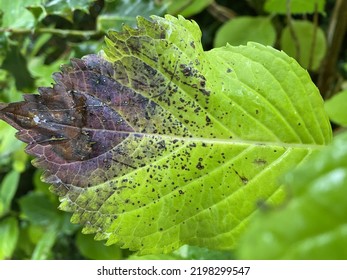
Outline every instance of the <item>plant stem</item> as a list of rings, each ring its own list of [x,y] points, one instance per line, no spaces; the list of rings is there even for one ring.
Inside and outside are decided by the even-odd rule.
[[[291,0],[287,0],[286,3],[286,7],[287,19],[289,31],[293,40],[295,47],[295,58],[298,62],[300,60],[301,54],[300,46],[298,38],[295,31],[292,23],[291,10]]]
[[[105,33],[101,31],[91,30],[66,30],[64,29],[46,28],[29,29],[21,28],[15,29],[9,28],[0,28],[0,33],[4,33],[7,32],[18,35],[33,34],[40,34],[47,33],[63,37],[67,37],[69,36],[86,38],[90,39],[91,38],[101,38]]]
[[[347,0],[337,0],[334,9],[332,17],[331,16],[327,37],[327,42],[328,46],[326,55],[322,64],[320,68],[321,70],[319,74],[318,79],[317,85],[323,97],[326,99],[332,96],[336,88],[336,84],[338,77],[336,69],[337,63],[341,48],[344,36],[347,30]]]
[[[216,19],[221,22],[225,22],[236,17],[236,12],[224,6],[218,4],[214,1],[209,5],[207,9],[210,14]]]
[[[314,53],[316,45],[316,41],[318,25],[318,6],[316,2],[315,5],[315,9],[313,17],[313,25],[314,23],[313,35],[310,50],[310,52],[308,66],[308,67],[306,68],[311,69],[313,62]]]

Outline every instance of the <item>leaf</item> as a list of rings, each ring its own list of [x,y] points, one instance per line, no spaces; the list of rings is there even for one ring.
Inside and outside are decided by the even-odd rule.
[[[21,163],[24,163],[21,161],[14,161],[13,155],[17,153],[19,151],[23,151],[23,144],[19,140],[15,138],[15,131],[12,127],[5,123],[1,123],[0,126],[0,166],[4,165],[5,166],[9,165],[12,162],[14,169],[19,172],[24,170],[18,170],[15,166]]]
[[[24,6],[22,0],[12,0],[10,1],[1,1],[0,9],[3,13],[1,24],[2,27],[15,29],[18,28],[27,28],[29,29],[35,27],[35,19],[33,15],[26,9],[26,6],[35,5],[40,3],[40,0],[26,0]]]
[[[255,43],[239,47],[229,46],[204,52],[200,43],[201,35],[198,25],[182,18],[166,17],[153,17],[153,22],[138,17],[138,29],[125,27],[121,33],[110,32],[106,41],[105,56],[93,55],[71,60],[73,66],[64,66],[61,73],[54,74],[55,85],[51,88],[39,88],[40,95],[25,95],[25,101],[2,106],[0,117],[18,129],[18,137],[28,144],[26,151],[37,158],[32,164],[45,170],[43,179],[53,185],[51,190],[61,197],[60,209],[73,212],[72,222],[83,224],[83,233],[96,233],[96,239],[107,239],[107,244],[118,243],[124,247],[145,254],[167,253],[185,244],[225,250],[232,249],[256,210],[258,202],[265,200],[277,205],[283,198],[284,194],[278,179],[282,173],[299,164],[330,141],[331,129],[320,94],[307,73],[292,59],[282,52]]]
[[[194,246],[184,245],[177,250],[169,254],[163,255],[164,254],[150,255],[143,255],[139,256],[138,254],[134,254],[128,257],[128,259],[135,260],[180,260],[222,260],[235,259],[233,253],[229,251],[209,250],[211,249],[200,247]]]
[[[27,9],[30,10],[36,19],[41,20],[45,17],[49,15],[57,15],[65,18],[70,21],[73,21],[73,15],[74,11],[79,10],[85,13],[89,13],[89,9],[96,0],[71,0],[67,1],[63,0],[45,0],[43,1],[35,1],[36,3],[31,4],[27,3]]]
[[[346,109],[347,99],[347,90],[345,90],[340,92],[335,95],[330,99],[326,101],[325,102],[325,108],[331,120],[336,123],[343,126],[347,126],[347,113]]]
[[[1,35],[0,33],[0,64],[1,66],[6,57],[8,49],[8,39],[5,34],[6,33],[2,33]],[[0,27],[1,25],[1,17],[2,19],[1,9],[0,11]]]
[[[29,89],[32,89],[34,85],[34,81],[30,75],[29,71],[27,67],[27,60],[25,56],[21,53],[18,45],[13,45],[8,52],[6,57],[3,62],[2,67],[4,69],[5,69],[12,74],[15,79],[16,88],[20,90],[24,90],[25,91]],[[18,69],[22,69],[19,72]]]
[[[124,24],[131,26],[136,26],[136,16],[142,16],[147,18],[154,14],[157,15],[162,15],[165,10],[167,5],[165,3],[159,4],[159,1],[147,0],[124,0],[116,1],[112,0],[110,1],[105,1],[105,5],[102,11],[99,15],[97,19],[97,30],[106,31],[111,30],[120,30]]]
[[[257,42],[266,45],[270,45],[272,46],[275,42],[276,36],[276,32],[273,26],[269,17],[238,17],[234,19],[230,20],[223,24],[216,34],[214,42],[214,46],[217,47],[223,46],[227,43],[235,46],[245,44],[250,41]]]
[[[34,260],[43,260],[50,259],[50,255],[52,254],[52,248],[54,245],[56,241],[59,231],[59,223],[56,221],[55,223],[53,222],[49,225],[43,235],[39,240],[32,254],[31,259]]]
[[[0,241],[1,239],[0,246],[0,260],[9,259],[10,259],[16,247],[17,241],[18,241],[19,231],[18,224],[17,220],[13,217],[8,217],[0,220]]]
[[[92,236],[88,235],[85,235],[81,233],[77,233],[76,245],[77,247],[83,256],[89,259],[96,260],[117,260],[122,259],[122,252],[120,248],[114,245],[110,246],[106,246],[100,241],[95,241]]]
[[[213,0],[192,0],[188,1],[184,0],[174,0],[176,1],[172,1],[167,10],[168,14],[177,15],[181,15],[185,17],[190,17],[201,12],[213,2]]]
[[[232,253],[228,251],[224,251],[210,250],[206,248],[185,245],[180,248],[176,251],[174,253],[175,255],[180,257],[181,259],[194,260],[222,260],[235,259],[233,254]]]
[[[324,14],[324,12],[325,0],[290,0],[290,13],[294,14],[313,13],[317,10],[320,13]],[[288,0],[267,0],[264,6],[264,10],[271,13],[286,14],[287,12],[287,4]]]
[[[18,184],[20,175],[17,171],[13,170],[6,174],[6,175],[3,179],[0,184],[0,217],[1,217],[5,214],[7,214],[10,209],[11,203],[17,189]]]
[[[46,226],[59,220],[59,216],[55,210],[56,209],[54,205],[45,195],[40,193],[32,192],[22,197],[19,202],[21,209],[22,216],[33,224],[38,225]]]
[[[41,86],[46,86],[51,85],[53,81],[49,74],[46,73],[52,73],[53,69],[56,69],[65,62],[67,61],[63,59],[58,59],[49,65],[44,64],[45,57],[43,56],[38,56],[33,58],[29,61],[28,66],[31,76],[35,78],[35,84],[39,84],[39,82]]]
[[[287,205],[280,209],[263,213],[256,218],[242,240],[239,254],[242,259],[342,259],[347,259],[347,253],[345,249],[347,245],[347,207],[346,203],[347,189],[347,133],[336,138],[333,145],[316,155],[295,171],[287,175],[286,183],[292,192],[292,198]]]
[[[281,46],[282,50],[292,57],[297,58],[302,67],[313,70],[317,70],[326,53],[327,45],[325,36],[323,31],[320,27],[315,27],[313,23],[303,20],[292,20],[292,26],[294,31],[296,35],[296,39],[299,46],[299,53],[297,53],[296,44],[288,26],[283,30],[281,38]],[[312,43],[314,36],[316,36],[314,40],[314,46]]]

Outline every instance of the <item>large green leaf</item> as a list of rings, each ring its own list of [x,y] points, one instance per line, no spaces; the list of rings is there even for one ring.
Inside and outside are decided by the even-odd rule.
[[[331,140],[331,129],[318,91],[305,71],[291,58],[284,53],[255,43],[239,47],[226,47],[204,52],[201,45],[201,33],[196,23],[168,16],[166,18],[154,17],[152,22],[139,17],[137,30],[125,26],[122,32],[110,32],[104,56],[90,55],[81,60],[72,60],[72,66],[63,67],[62,72],[54,75],[56,83],[53,88],[40,88],[40,95],[26,95],[24,103],[0,104],[0,116],[19,130],[18,137],[29,144],[27,152],[37,157],[35,165],[46,170],[42,179],[54,185],[51,189],[61,197],[61,209],[74,212],[72,222],[84,224],[84,233],[96,233],[96,239],[107,239],[108,244],[119,242],[122,246],[148,254],[168,252],[184,244],[196,245],[213,249],[232,249],[256,210],[258,202],[266,200],[276,205],[283,199],[284,193],[278,178],[284,172],[299,164]]]
[[[347,192],[347,134],[338,137],[330,147],[318,154],[299,169],[286,177],[286,182],[290,188],[293,197],[285,207],[278,210],[263,213],[257,217],[245,236],[240,249],[240,258],[250,259],[347,259],[347,206],[346,202]]]
[[[275,43],[276,35],[276,31],[271,22],[271,17],[249,17],[243,16],[228,21],[220,27],[216,34],[214,41],[214,46],[217,47],[224,46],[228,43],[235,46],[245,44],[250,41],[257,42],[266,45],[271,45],[271,46]]]

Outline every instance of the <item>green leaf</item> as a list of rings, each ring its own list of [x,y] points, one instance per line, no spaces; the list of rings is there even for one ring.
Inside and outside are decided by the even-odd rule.
[[[23,93],[18,90],[17,89],[15,85],[15,80],[13,76],[11,76],[9,72],[3,69],[0,69],[0,82],[2,85],[3,92],[1,92],[0,99],[0,101],[5,102],[13,102],[18,101],[22,99],[22,95]]]
[[[32,254],[31,259],[34,260],[42,260],[51,259],[52,249],[56,241],[59,231],[59,223],[57,222],[52,222],[50,226],[48,226],[44,233],[39,240]]]
[[[345,249],[347,245],[347,206],[346,202],[347,190],[347,133],[335,139],[333,145],[313,157],[297,170],[287,175],[286,182],[292,193],[292,199],[283,208],[263,213],[256,218],[243,239],[240,248],[240,257],[244,259],[341,259],[347,259],[347,253]]]
[[[176,251],[173,254],[180,257],[181,259],[194,260],[222,260],[235,259],[233,253],[229,252],[231,251],[226,251],[210,250],[206,248],[198,247],[194,246],[184,245]]]
[[[4,219],[0,220],[0,259],[2,260],[6,259],[10,259],[16,247],[17,241],[18,241],[19,231],[18,224],[17,220],[13,217],[9,217]]]
[[[233,248],[257,209],[257,203],[262,200],[277,205],[284,199],[284,192],[278,179],[282,173],[300,164],[331,141],[331,127],[324,110],[322,98],[306,71],[283,52],[254,43],[238,47],[229,46],[204,52],[201,45],[201,33],[196,23],[168,16],[166,18],[154,17],[152,22],[138,17],[138,29],[124,27],[123,32],[110,32],[104,56],[90,55],[80,60],[74,59],[71,66],[64,66],[61,73],[54,74],[56,85],[52,88],[40,88],[40,95],[25,95],[25,101],[8,105],[0,104],[0,116],[19,130],[18,137],[28,143],[27,152],[37,157],[35,166],[45,169],[44,181],[53,184],[52,190],[61,197],[60,209],[73,212],[72,222],[83,224],[83,233],[96,233],[96,240],[107,239],[107,244],[119,243],[122,247],[137,250],[144,254],[168,253],[186,244],[204,247],[215,250],[229,250]]]
[[[77,236],[76,243],[77,247],[83,256],[89,259],[96,260],[115,260],[122,259],[122,253],[121,249],[117,246],[113,245],[109,246],[105,246],[103,241],[95,241],[93,237],[90,235],[85,235],[81,233],[78,233]]]
[[[155,1],[151,0],[124,0],[116,1],[105,1],[105,5],[102,11],[99,15],[97,19],[97,30],[107,31],[111,29],[112,30],[120,30],[124,24],[131,26],[136,26],[136,17],[138,16],[149,17],[154,14],[157,15],[162,15],[166,8],[166,4],[159,4]]]
[[[347,99],[347,90],[345,90],[340,92],[335,95],[330,99],[326,101],[325,102],[325,108],[327,112],[329,117],[333,122],[342,126],[347,126],[347,113],[346,109]]]
[[[34,81],[30,75],[29,71],[27,67],[27,58],[21,54],[20,50],[18,45],[13,45],[9,50],[7,55],[3,62],[2,67],[4,69],[11,73],[15,80],[16,87],[18,90],[27,91],[33,88],[34,84]],[[18,69],[22,69],[19,72]]]
[[[6,57],[8,49],[8,39],[5,33],[1,33],[0,36],[0,64],[1,66],[3,62]],[[0,11],[0,27],[1,25],[1,16],[2,18],[1,9]]]
[[[185,260],[183,259],[190,260],[220,260],[235,259],[234,254],[229,251],[211,250],[207,248],[200,247],[194,246],[184,245],[177,250],[169,254],[143,255],[140,256],[136,254],[131,255],[128,259],[133,260]]]
[[[189,17],[199,13],[205,9],[207,7],[214,1],[212,0],[193,0],[189,1],[183,0],[174,0],[176,1],[172,1],[167,10],[167,13],[173,15],[181,15],[185,17]]]
[[[51,73],[55,71],[55,69],[60,68],[58,67],[67,61],[63,59],[58,59],[49,65],[48,65],[44,63],[46,57],[42,56],[37,56],[39,57],[34,57],[29,61],[28,66],[31,76],[35,78],[35,84],[38,86],[49,86],[53,81],[49,73]]]
[[[3,13],[2,22],[2,27],[15,29],[18,28],[34,28],[35,24],[35,19],[33,15],[26,9],[27,6],[40,4],[41,0],[26,0],[24,6],[22,0],[12,0],[10,1],[2,0],[0,4],[0,9]]]
[[[45,226],[51,224],[55,221],[59,220],[59,215],[57,214],[55,206],[44,194],[35,192],[31,192],[20,199],[19,203],[21,208],[21,212],[24,218],[31,222],[32,224]]]
[[[216,34],[214,42],[214,46],[217,47],[224,46],[228,43],[235,46],[245,44],[250,41],[258,42],[259,43],[272,46],[275,42],[276,36],[276,32],[271,22],[271,18],[267,17],[238,17],[234,19],[228,21],[220,27]]]
[[[65,18],[70,21],[73,21],[73,14],[75,10],[80,10],[86,13],[89,13],[89,9],[96,0],[68,0],[70,1],[62,0],[46,0],[42,1],[35,1],[36,3],[31,4],[27,3],[27,8],[31,11],[33,15],[36,19],[41,20],[45,17],[49,15],[57,15]]]
[[[11,203],[17,189],[20,175],[17,171],[13,170],[6,174],[6,175],[0,184],[0,217],[7,213],[10,209]]]
[[[16,131],[12,127],[5,123],[0,123],[0,165],[7,165],[11,162],[14,164],[12,156],[15,152],[20,150],[23,151],[23,144],[19,140],[15,138],[15,133]]]
[[[317,9],[317,12],[325,14],[324,13],[325,0],[290,0],[290,12],[291,14],[295,14],[314,13]],[[286,14],[287,12],[287,4],[288,0],[267,0],[264,6],[264,10],[270,13]]]
[[[172,255],[159,254],[153,255],[139,255],[135,254],[130,256],[129,256],[128,260],[176,260],[181,259],[177,257]]]
[[[315,27],[313,23],[303,20],[293,20],[291,23],[295,33],[296,39],[294,39],[288,26],[283,30],[280,42],[282,50],[286,52],[289,55],[297,59],[303,68],[313,70],[317,70],[319,66],[325,55],[327,47],[326,39],[323,30],[319,27]],[[299,49],[298,51],[296,47],[298,43]],[[315,39],[313,39],[315,35]]]

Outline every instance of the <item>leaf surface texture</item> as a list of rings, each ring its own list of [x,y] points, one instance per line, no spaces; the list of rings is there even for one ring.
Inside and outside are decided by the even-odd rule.
[[[169,252],[184,244],[203,246],[215,249],[229,249],[233,247],[256,209],[257,202],[266,200],[276,204],[282,200],[283,194],[278,178],[283,173],[304,160],[331,140],[331,129],[323,108],[323,101],[306,71],[284,53],[255,43],[237,47],[228,46],[203,52],[200,39],[201,33],[196,23],[184,19],[168,16],[164,18],[154,17],[151,22],[138,17],[138,28],[124,27],[122,32],[109,32],[104,53],[71,60],[71,66],[64,66],[61,73],[54,73],[55,83],[52,88],[39,88],[40,95],[26,95],[24,102],[2,105],[0,116],[19,130],[17,137],[28,144],[27,152],[35,156],[34,165],[45,170],[43,179],[52,185],[52,189],[61,199],[61,209],[74,212],[72,221],[84,225],[83,233],[96,233],[96,239],[107,239],[108,244],[119,243],[124,247],[146,254]]]

